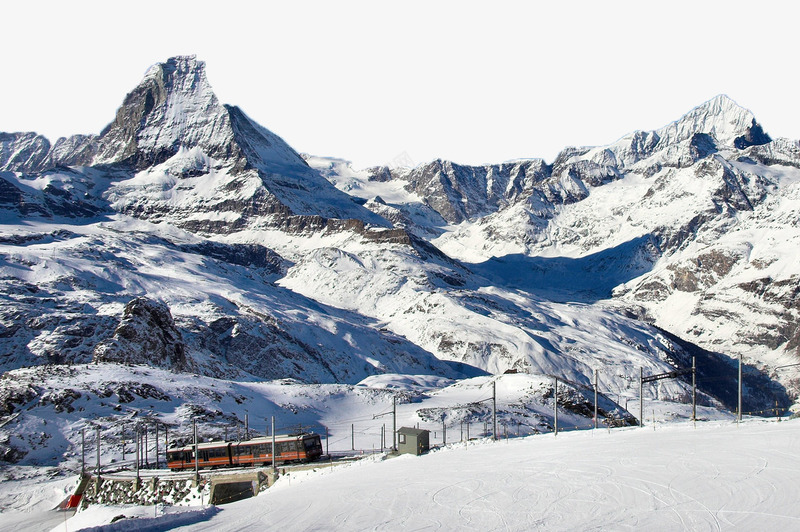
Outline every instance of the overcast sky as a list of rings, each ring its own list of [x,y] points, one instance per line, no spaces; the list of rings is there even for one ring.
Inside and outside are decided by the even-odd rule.
[[[798,98],[798,25],[800,10],[795,2],[681,1],[501,2],[269,2],[141,0],[134,2],[40,1],[3,3],[1,40],[3,77],[0,81],[0,131],[36,131],[52,139],[77,133],[98,133],[114,116],[125,95],[138,83],[149,66],[175,55],[194,54],[207,64],[208,79],[222,102],[240,106],[250,117],[281,136],[300,152],[351,159],[356,167],[391,163],[399,157],[418,163],[439,157],[469,164],[494,163],[516,158],[542,157],[549,161],[566,145],[605,145],[634,130],[659,128],[721,92],[753,111],[769,135],[800,139],[800,106]]]

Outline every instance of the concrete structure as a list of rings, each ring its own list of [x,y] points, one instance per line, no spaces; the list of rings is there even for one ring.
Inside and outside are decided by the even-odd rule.
[[[401,427],[398,431],[398,452],[402,454],[408,454],[421,455],[429,450],[429,431],[424,429],[420,429],[405,427]]]

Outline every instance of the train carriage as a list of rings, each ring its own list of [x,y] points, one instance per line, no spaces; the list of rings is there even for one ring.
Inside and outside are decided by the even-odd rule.
[[[209,468],[263,465],[271,465],[273,460],[272,449],[273,437],[261,437],[244,441],[230,442],[226,441],[206,442],[197,445],[197,467],[202,468]],[[313,433],[304,434],[275,436],[275,463],[302,462],[314,461],[323,455],[320,436]],[[171,470],[193,469],[195,465],[195,445],[167,450],[167,465]]]

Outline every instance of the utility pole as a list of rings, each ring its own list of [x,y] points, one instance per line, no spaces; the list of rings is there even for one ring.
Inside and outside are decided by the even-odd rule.
[[[558,401],[557,397],[558,387],[558,379],[559,378],[555,377],[554,384],[554,435],[557,436],[558,432]]]
[[[393,395],[393,447],[393,451],[397,451],[397,444],[396,413],[396,395]]]
[[[135,427],[135,463],[136,463],[135,467],[137,482],[140,476],[139,474],[140,460],[140,445],[139,430],[140,432],[138,422]]]
[[[497,427],[496,404],[496,380],[493,380],[492,383],[493,390],[492,401],[492,407],[493,411],[492,415],[493,431],[493,440],[496,441],[497,439]]]
[[[159,465],[159,452],[158,441],[158,424],[156,421],[155,426],[155,468],[158,469]]]
[[[599,370],[595,369],[594,374],[594,428],[596,431],[598,423],[598,371]]]
[[[100,478],[100,447],[101,429],[99,424],[96,429],[96,433],[97,463],[97,477]]]
[[[351,424],[351,450],[355,451],[354,450],[354,424]]]
[[[444,415],[443,413],[442,422],[443,444],[443,446],[446,445],[446,424]]]
[[[199,483],[199,450],[198,443],[197,428],[196,419],[193,419],[193,425],[194,447],[194,457],[195,481]]]
[[[249,417],[247,413],[245,415],[245,439],[247,440],[251,439],[249,437]]]
[[[740,353],[739,357],[738,380],[738,400],[737,421],[737,425],[741,422],[742,418],[742,356]]]
[[[640,367],[640,384],[639,388],[640,402],[640,427],[644,427],[644,413],[643,415],[644,410],[643,405],[644,407],[643,388],[643,368]]]
[[[85,428],[82,428],[81,433],[81,475],[83,476],[85,473]]]
[[[326,441],[326,455],[330,456],[329,455],[329,445],[328,447],[329,440],[329,430],[327,426],[325,427]]]
[[[123,422],[120,426],[121,430],[121,438],[122,456],[122,460],[124,463],[125,459],[125,434],[124,430],[125,426]]]
[[[692,356],[692,417],[693,425],[696,426],[696,357]]]
[[[272,467],[274,472],[276,465],[275,455],[276,457],[276,447],[275,424],[275,419],[274,414],[271,418],[271,424],[272,446]],[[326,451],[327,449],[327,427],[326,429]]]
[[[145,422],[144,429],[144,462],[145,468],[149,468],[149,459],[148,436],[148,432],[147,425]]]

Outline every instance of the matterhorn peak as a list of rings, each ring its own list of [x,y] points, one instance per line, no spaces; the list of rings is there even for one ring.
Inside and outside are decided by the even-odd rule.
[[[128,162],[139,168],[158,164],[176,153],[180,147],[199,147],[212,156],[224,152],[223,144],[228,144],[232,131],[228,114],[218,100],[206,78],[204,62],[197,60],[195,56],[179,56],[151,66],[147,71],[142,81],[126,96],[113,121],[101,134],[101,146],[94,163],[109,163]]]
[[[675,144],[689,139],[698,134],[706,134],[713,138],[719,146],[727,146],[742,149],[749,146],[768,143],[772,140],[763,130],[751,111],[741,106],[728,96],[721,94],[693,109],[678,120],[657,131],[662,145]]]

